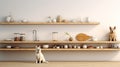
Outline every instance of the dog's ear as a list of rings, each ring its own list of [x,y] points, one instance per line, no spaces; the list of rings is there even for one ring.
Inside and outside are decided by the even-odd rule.
[[[112,27],[111,26],[109,27],[110,31],[112,31]]]
[[[114,26],[114,31],[116,28],[116,26]]]

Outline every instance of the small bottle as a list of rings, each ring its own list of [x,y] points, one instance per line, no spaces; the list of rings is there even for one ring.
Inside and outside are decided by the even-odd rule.
[[[53,41],[57,41],[58,39],[58,32],[52,32],[52,39]]]

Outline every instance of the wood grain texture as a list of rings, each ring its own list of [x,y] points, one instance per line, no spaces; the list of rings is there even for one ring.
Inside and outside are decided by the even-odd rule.
[[[44,22],[0,22],[0,25],[99,25],[101,23],[97,22],[82,22],[84,23],[78,22],[66,22],[62,23],[64,22],[58,23],[54,23],[50,22],[52,23]]]
[[[111,51],[109,50],[113,51],[120,50],[120,49],[111,48],[97,49],[93,48],[95,49],[84,49],[80,48],[80,49],[75,48],[77,49],[71,48],[66,49],[62,48],[58,49],[53,48],[49,48],[47,49],[41,49],[44,51],[102,51],[100,50],[105,51]],[[35,48],[0,48],[0,51],[35,51]]]
[[[25,43],[30,44],[80,44],[84,43],[89,44],[113,44],[120,43],[120,41],[51,41],[47,40],[49,41],[46,40],[42,41],[0,41],[1,44],[7,44],[12,43],[10,44],[14,43],[18,44],[16,43],[21,44],[27,44]]]

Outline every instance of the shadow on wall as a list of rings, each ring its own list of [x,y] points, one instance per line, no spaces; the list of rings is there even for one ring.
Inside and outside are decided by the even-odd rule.
[[[119,61],[120,59],[115,60],[115,58],[119,58],[116,56],[120,54],[119,51],[43,51],[43,53],[45,56],[46,60],[51,61]],[[21,51],[0,51],[1,55],[0,56],[0,61],[35,61],[35,55],[34,51],[30,52],[32,51],[23,51],[25,52]]]

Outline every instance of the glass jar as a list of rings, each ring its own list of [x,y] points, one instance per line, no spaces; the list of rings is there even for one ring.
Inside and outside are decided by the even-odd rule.
[[[25,39],[25,33],[20,33],[20,41],[24,41]]]
[[[52,39],[53,41],[57,41],[58,39],[58,32],[52,32]]]
[[[14,33],[14,41],[20,41],[19,33]]]

